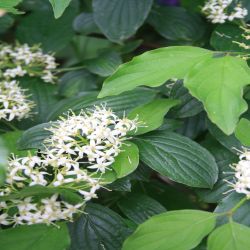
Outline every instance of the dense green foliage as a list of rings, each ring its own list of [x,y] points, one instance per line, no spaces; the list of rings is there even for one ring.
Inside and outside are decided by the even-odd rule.
[[[209,1],[131,0],[1,0],[0,6],[0,219],[0,250],[175,250],[250,250],[250,200],[250,134],[249,89],[250,79],[249,59],[250,43],[250,30],[247,24],[250,19],[250,4],[246,1],[240,1],[249,14],[240,20],[236,18],[223,23],[211,23],[201,9]],[[11,184],[12,191],[4,193],[3,188],[10,179],[10,164],[7,157],[31,157],[36,156],[43,161],[46,150],[53,152],[54,148],[45,143],[51,140],[55,128],[72,116],[83,115],[87,121],[99,107],[112,110],[116,120],[136,121],[135,128],[126,130],[113,161],[103,170],[89,170],[90,176],[98,180],[97,197],[93,193],[90,202],[86,197],[87,188],[78,179],[73,185],[53,185],[59,171],[44,165],[42,169],[48,172],[52,180],[49,185]],[[56,59],[57,67],[51,68],[51,78],[48,82],[41,65],[23,66],[25,73],[15,76],[20,88],[24,90],[29,103],[30,115],[20,118],[4,117],[1,110],[9,110],[1,82],[10,80],[6,74],[8,68],[14,69],[11,60],[3,54],[4,46],[11,45],[17,47],[26,44],[34,49],[39,45],[44,53],[51,53]],[[23,201],[32,197],[34,202],[46,204],[48,198],[54,198],[64,204],[78,207],[71,219],[51,219],[35,222],[4,221],[6,208],[9,216],[16,218],[18,206],[4,207],[10,201]],[[81,166],[92,160],[83,156],[78,158],[72,153],[64,150],[64,156],[74,155],[71,159]],[[82,137],[72,136],[81,145],[87,146],[88,140]],[[109,128],[114,131],[118,122],[108,123]],[[95,153],[103,150],[104,145],[100,143]],[[66,180],[79,175],[74,173],[67,176]],[[14,66],[20,66],[19,61],[14,61]],[[238,182],[246,187],[237,186]],[[97,125],[97,132],[102,130]]]

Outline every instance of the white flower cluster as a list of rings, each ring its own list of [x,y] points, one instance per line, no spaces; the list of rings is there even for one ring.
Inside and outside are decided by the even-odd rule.
[[[245,194],[246,195],[249,197],[250,197],[250,152],[248,149],[244,149],[243,153],[242,151],[239,157],[240,161],[236,164],[232,165],[233,170],[234,168],[235,173],[234,178],[235,176],[234,181],[233,183],[229,182],[229,183],[233,188],[236,192]]]
[[[54,83],[55,78],[51,72],[56,68],[57,65],[53,56],[48,54],[44,54],[41,49],[37,46],[33,46],[31,47],[26,44],[21,45],[12,46],[8,45],[0,45],[0,67],[3,73],[2,74],[4,78],[8,79],[12,79],[17,77],[21,77],[26,75],[39,77],[46,82]]]
[[[84,203],[81,203],[74,205],[68,203],[64,201],[59,201],[59,194],[55,194],[50,197],[41,199],[39,202],[35,202],[32,197],[28,197],[21,200],[12,200],[9,202],[0,202],[0,210],[2,213],[0,216],[0,225],[21,225],[25,224],[30,225],[34,224],[43,223],[48,225],[53,223],[53,221],[64,220],[72,221],[75,213],[81,212],[81,208]],[[11,217],[7,212],[9,207],[13,207],[14,205],[18,211]]]
[[[28,100],[24,90],[18,86],[17,82],[14,80],[10,81],[6,80],[2,80],[1,82],[0,80],[0,120],[3,119],[10,121],[16,118],[20,120],[21,119],[28,117],[31,110],[34,104],[30,101]]]
[[[243,8],[241,3],[238,3],[234,6],[233,7],[234,1],[232,0],[208,0],[205,5],[202,9],[203,12],[212,23],[225,23],[228,19],[228,21],[232,21],[235,19],[243,19],[248,14],[248,10],[245,8]]]
[[[125,117],[121,119],[114,114],[111,110],[102,106],[88,112],[81,111],[79,115],[70,112],[67,117],[57,121],[55,125],[48,129],[53,134],[43,142],[45,147],[44,152],[40,152],[40,156],[30,156],[19,158],[13,156],[9,161],[9,166],[7,172],[6,185],[0,191],[0,196],[10,195],[14,191],[21,190],[26,187],[31,187],[37,185],[43,186],[47,188],[67,188],[82,195],[84,199],[82,203],[72,205],[60,200],[56,194],[49,198],[42,199],[41,201],[34,201],[31,196],[21,200],[10,200],[9,203],[2,203],[2,213],[0,216],[0,224],[4,225],[13,224],[24,224],[45,223],[49,224],[59,220],[72,220],[73,214],[77,212],[86,201],[97,197],[96,192],[101,186],[102,182],[102,176],[114,161],[119,152],[128,132],[137,129],[137,119],[131,121]],[[15,215],[9,216],[8,207],[17,207],[18,211]]]

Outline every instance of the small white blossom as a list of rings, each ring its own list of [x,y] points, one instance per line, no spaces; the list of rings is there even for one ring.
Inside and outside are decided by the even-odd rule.
[[[242,7],[242,4],[238,2],[238,3],[234,8],[232,5],[234,1],[232,0],[208,0],[202,9],[203,13],[205,13],[208,19],[213,23],[225,23],[228,19],[228,21],[232,21],[235,19],[244,19],[244,18],[248,13],[247,9]],[[232,8],[232,10],[229,9]]]
[[[29,117],[31,110],[34,105],[33,101],[28,100],[24,90],[19,87],[17,82],[15,80],[9,81],[0,81],[0,120],[3,119],[8,120],[6,121],[11,121],[16,118],[18,120]]]

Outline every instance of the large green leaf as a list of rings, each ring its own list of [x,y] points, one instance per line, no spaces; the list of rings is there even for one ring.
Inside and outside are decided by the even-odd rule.
[[[118,205],[121,210],[127,217],[139,225],[154,215],[162,213],[166,211],[166,209],[157,201],[146,195],[142,194],[130,193],[132,194],[129,194],[125,197],[120,200],[119,199]]]
[[[11,15],[7,14],[6,14],[0,17],[0,33],[1,35],[6,32],[9,28],[11,28],[15,21],[15,20]]]
[[[20,86],[25,89],[27,89],[27,95],[29,95],[31,100],[35,103],[35,107],[32,110],[32,119],[27,119],[22,121],[18,123],[21,129],[25,129],[35,125],[41,123],[45,122],[49,110],[51,110],[57,102],[59,100],[56,95],[57,90],[57,86],[52,84],[43,82],[41,79],[37,78],[30,78],[26,77],[28,78],[23,78],[20,82]]]
[[[73,23],[73,27],[75,31],[82,34],[87,35],[91,33],[98,33],[100,32],[94,21],[93,14],[94,13],[91,13],[83,12],[75,18]]]
[[[90,72],[101,76],[106,77],[114,73],[115,71],[122,62],[121,58],[117,52],[113,51],[109,51],[107,52],[101,53],[97,58],[89,59],[84,61],[83,63]]]
[[[249,133],[250,129],[250,121],[248,119],[242,118],[239,122],[236,128],[235,133],[236,138],[238,138],[241,143],[246,146],[250,146],[250,137]]]
[[[36,11],[26,16],[22,19],[20,23],[17,27],[16,34],[16,38],[22,43],[28,43],[29,45],[36,44],[41,44],[42,48],[46,51],[56,51],[60,50],[68,44],[72,38],[73,34],[73,29],[71,24],[76,13],[76,9],[71,6],[67,8],[67,9],[61,18],[56,20],[53,15],[52,10],[51,12],[47,10],[42,11]]]
[[[203,59],[212,57],[212,52],[204,49],[194,47],[182,46],[176,47],[169,47],[153,50],[133,58],[133,60],[120,66],[114,74],[105,80],[102,90],[99,95],[100,98],[110,95],[116,95],[126,91],[131,90],[138,86],[144,85],[154,87],[161,85],[167,80],[173,78],[183,79],[192,67]]]
[[[162,131],[156,131],[136,139],[135,142],[138,146],[140,151],[140,159],[147,165],[161,174],[167,176],[172,180],[181,183],[194,187],[212,187],[216,181],[218,176],[218,168],[212,155],[204,148],[197,143],[184,136],[172,132]]]
[[[234,154],[217,142],[214,138],[210,137],[205,140],[205,142],[201,144],[203,146],[209,150],[215,158],[217,165],[219,169],[219,173],[218,180],[215,184],[212,189],[202,189],[198,190],[198,194],[201,198],[204,201],[210,203],[216,203],[223,199],[227,194],[225,193],[231,189],[231,188],[225,180],[230,181],[232,181],[234,175],[230,166],[232,164],[237,162],[238,160],[238,156]]]
[[[133,250],[131,249],[142,250],[187,250],[192,249],[200,243],[203,237],[205,237],[208,233],[212,231],[215,226],[216,215],[211,213],[202,211],[194,210],[180,210],[178,211],[174,211],[168,212],[154,216],[150,219],[139,226],[135,232],[125,242],[123,246],[122,250]]]
[[[185,76],[184,84],[189,90],[191,94],[202,102],[206,111],[211,121],[217,125],[225,134],[232,134],[238,121],[240,115],[247,110],[247,103],[242,99],[244,85],[245,86],[250,83],[250,71],[246,62],[242,58],[227,56],[224,57],[212,58],[207,59],[194,66],[186,77]]]
[[[250,228],[240,224],[231,221],[231,222],[222,226],[218,228],[209,235],[208,242],[208,250],[246,250],[250,249],[250,240],[249,242],[250,234]]]
[[[60,250],[64,250],[70,245],[70,241],[66,224],[60,223],[59,227],[53,226],[48,226],[40,224],[34,225],[25,225],[14,228],[4,230],[0,230],[1,250]]]
[[[90,94],[90,95],[74,97],[58,102],[48,115],[47,121],[53,120],[57,118],[61,115],[66,112],[70,109],[77,113],[82,109],[88,108],[92,106],[97,105],[104,104],[118,114],[123,115],[125,110],[126,113],[132,110],[136,106],[142,105],[147,103],[153,100],[156,96],[156,92],[149,89],[139,89],[139,88],[131,92],[127,92],[117,96],[108,97],[101,99],[97,99],[96,94]]]
[[[203,109],[202,103],[198,101],[198,100],[191,96],[187,89],[183,86],[183,81],[177,81],[170,90],[169,97],[174,99],[178,99],[181,101],[180,105],[172,110],[171,114],[172,113],[174,117],[183,118],[194,116],[200,113]]]
[[[137,118],[140,123],[138,128],[136,132],[135,133],[136,135],[143,134],[156,129],[161,126],[164,120],[164,117],[169,110],[170,109],[175,106],[179,104],[179,100],[169,99],[157,99],[155,100],[142,106],[140,106],[134,109],[128,114],[128,118],[131,119],[135,119]]]
[[[78,250],[82,249],[91,250],[102,250],[100,249],[116,250],[120,249],[123,242],[128,235],[129,231],[122,219],[118,214],[108,208],[97,204],[93,204],[89,203],[85,208],[86,213],[73,223],[69,224],[70,233],[71,237],[71,245],[70,250]]]
[[[117,178],[121,178],[133,172],[137,167],[139,163],[139,151],[137,145],[134,144],[134,143],[127,141],[125,141],[121,148],[121,151],[117,157],[115,157],[115,161],[112,165],[111,167],[115,170],[117,177]]]
[[[94,19],[96,23],[100,29],[108,39],[115,42],[119,42],[133,35],[137,30],[143,23],[147,16],[151,8],[153,1],[151,0],[94,0],[93,3]]]
[[[162,6],[156,6],[150,13],[148,21],[156,30],[160,34],[165,38],[171,40],[178,40],[190,42],[194,42],[202,38],[206,30],[206,26],[204,22],[199,15],[195,13],[189,12],[185,9],[181,7],[176,7],[170,6],[172,7]]]
[[[67,97],[70,97],[75,96],[82,92],[87,91],[92,91],[96,89],[97,88],[96,84],[98,80],[97,76],[96,76],[92,74],[86,70],[80,70],[78,71],[74,71],[68,72],[61,77],[59,81],[59,87],[58,91],[60,95]]]
[[[240,52],[249,53],[250,50],[246,50],[246,49],[240,47],[239,44],[235,43],[236,42],[243,43],[247,45],[248,46],[250,45],[250,41],[246,39],[242,36],[243,32],[243,29],[242,29],[237,25],[229,23],[225,23],[227,24],[222,24],[217,26],[215,30],[213,31],[210,42],[212,46],[212,47],[219,51],[233,51]]]
[[[239,201],[245,197],[245,195],[234,192],[232,192],[232,193],[224,198],[218,205],[215,210],[216,213],[224,213],[228,211],[234,207]],[[250,226],[250,216],[249,212],[250,208],[250,201],[248,200],[239,208],[235,211],[232,218],[233,218],[233,220],[237,222],[245,225]],[[229,218],[228,217],[227,215],[223,215],[225,216],[220,216],[218,219],[218,225],[227,223]]]
[[[16,130],[18,131],[13,131],[7,132],[1,135],[0,134],[0,138],[4,141],[5,146],[8,150],[9,152],[19,156],[19,157],[23,156],[27,156],[28,152],[27,151],[19,150],[17,148],[17,142],[21,137],[23,133],[23,131]]]
[[[172,132],[164,131],[156,131],[149,134],[142,136],[134,141],[138,145],[140,154],[140,159],[147,165],[161,174],[168,177],[174,181],[194,187],[211,188],[217,180],[218,174],[218,168],[214,158],[207,150],[188,138]]]
[[[50,123],[43,123],[38,125],[37,125],[23,132],[22,137],[18,140],[17,144],[17,148],[18,150],[33,149],[40,149],[44,148],[43,146],[43,142],[45,138],[49,137],[51,134],[51,132],[45,129],[50,127],[53,125]]]
[[[49,0],[52,6],[54,13],[55,18],[57,18],[61,17],[61,16],[70,3],[72,1],[70,0]]]
[[[230,135],[229,136],[222,132],[217,126],[213,124],[209,121],[207,121],[208,129],[209,131],[218,142],[225,147],[231,151],[231,152],[236,153],[238,148],[238,150],[240,150],[242,146],[240,142],[235,136],[234,134]]]

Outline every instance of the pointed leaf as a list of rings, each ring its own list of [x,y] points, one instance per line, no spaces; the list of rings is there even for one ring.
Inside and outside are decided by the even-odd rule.
[[[189,90],[191,94],[202,102],[206,111],[211,121],[217,125],[223,132],[229,135],[233,133],[240,115],[247,110],[247,103],[242,99],[244,86],[250,83],[250,71],[246,62],[242,59],[225,55],[224,57],[215,58],[211,58],[204,60],[193,68],[184,80],[184,84]]]
[[[246,146],[250,146],[250,137],[249,133],[250,129],[250,121],[244,118],[242,118],[239,122],[236,128],[235,133],[236,138],[239,139],[239,140],[242,144]]]
[[[140,154],[140,160],[142,161],[151,168],[163,175],[167,176],[174,181],[193,187],[207,187],[211,188],[216,181],[218,176],[218,168],[214,158],[207,150],[188,138],[172,132],[164,131],[156,131],[137,138],[134,142],[138,145]]]
[[[117,157],[115,157],[115,161],[111,166],[115,171],[117,175],[117,178],[121,178],[133,172],[137,167],[139,163],[139,151],[138,146],[131,142],[124,142],[124,143],[121,148],[121,151]]]
[[[120,66],[114,74],[105,80],[102,90],[99,95],[99,98],[111,95],[116,95],[126,91],[131,90],[138,86],[144,85],[152,87],[160,86],[162,84],[167,80],[173,78],[183,79],[184,77],[192,67],[203,59],[208,58],[212,56],[212,52],[204,49],[186,46],[179,46],[177,47],[167,47],[154,50],[144,53],[141,55],[133,58],[133,60]]]
[[[250,234],[250,228],[240,224],[234,222],[230,222],[230,223],[224,225],[218,228],[210,234],[210,235],[208,239],[208,250],[246,250],[250,249],[250,240],[249,242]]]
[[[128,235],[130,231],[126,226],[121,217],[116,213],[110,209],[103,206],[97,204],[93,204],[89,203],[86,207],[85,212],[80,218],[73,223],[69,224],[69,226],[71,237],[71,245],[70,250],[78,250],[82,249],[91,250],[102,250],[100,249],[116,250],[121,249],[121,245],[124,240]]]
[[[12,250],[16,249],[21,250],[61,250],[66,249],[69,245],[70,241],[66,224],[60,223],[59,228],[55,226],[48,226],[43,224],[29,225],[24,225],[9,229],[5,230],[0,230],[1,250]]]
[[[180,210],[178,211],[173,211],[164,213],[154,216],[147,221],[140,225],[135,232],[125,242],[123,246],[122,250],[130,250],[134,249],[139,250],[151,250],[155,249],[160,250],[185,250],[192,249],[200,243],[203,237],[205,237],[208,233],[212,231],[215,226],[216,219],[216,215],[211,213],[202,211],[194,210]]]
[[[169,110],[170,109],[180,103],[178,100],[168,99],[157,99],[145,105],[141,106],[138,107],[132,110],[128,115],[128,119],[133,119],[138,118],[138,121],[141,122],[141,127],[140,125],[135,133],[136,135],[143,134],[156,129],[161,126],[164,120],[164,117]]]
[[[94,19],[97,25],[104,34],[108,39],[115,42],[119,42],[132,36],[143,23],[147,16],[151,8],[153,1],[151,0],[94,0],[93,5]]]
[[[70,0],[49,0],[52,6],[54,13],[55,18],[57,18],[61,17],[61,16],[70,3],[72,1]]]

